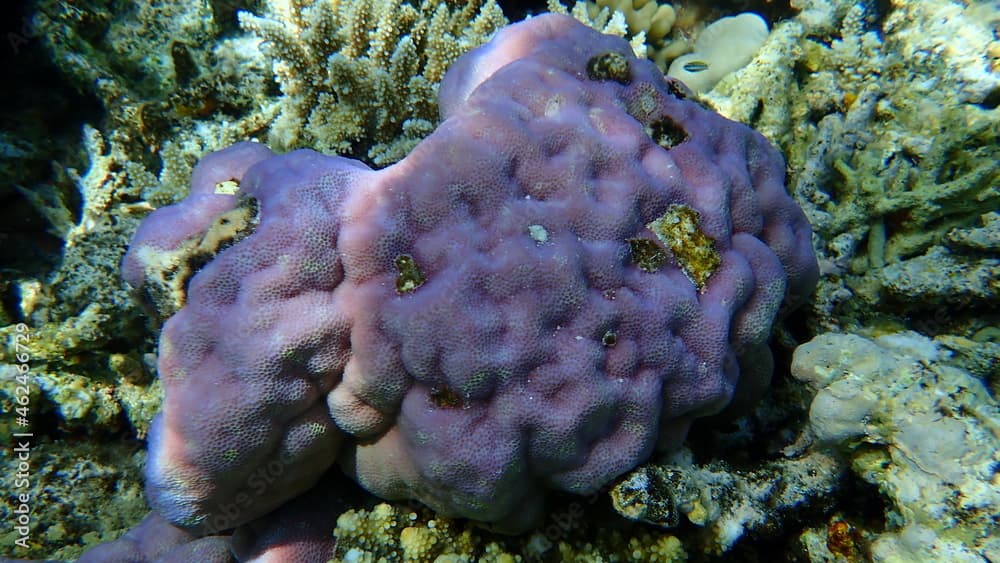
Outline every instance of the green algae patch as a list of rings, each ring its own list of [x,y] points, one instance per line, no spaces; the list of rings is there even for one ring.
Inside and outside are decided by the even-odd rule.
[[[628,241],[633,262],[642,270],[646,272],[651,273],[658,271],[668,257],[663,250],[654,240],[643,238],[630,238]]]
[[[690,206],[681,204],[670,205],[662,216],[646,226],[669,249],[685,274],[699,290],[703,289],[709,278],[721,265],[721,257],[715,248],[714,240],[707,236],[700,228],[700,214]]]
[[[407,254],[401,254],[395,260],[395,264],[398,274],[396,282],[397,293],[402,294],[412,293],[425,282],[425,278],[411,255]]]
[[[449,409],[461,407],[463,403],[457,392],[447,386],[431,389],[429,397],[432,403],[438,408]]]
[[[617,337],[616,333],[612,330],[607,330],[602,337],[602,346],[610,348],[614,348],[617,342]]]

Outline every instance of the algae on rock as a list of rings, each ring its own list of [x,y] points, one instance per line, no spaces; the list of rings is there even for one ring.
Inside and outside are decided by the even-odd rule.
[[[61,262],[45,279],[15,278],[20,299],[17,314],[28,327],[25,345],[30,362],[31,387],[42,392],[33,414],[56,413],[64,430],[83,431],[96,434],[121,428],[125,412],[136,433],[143,436],[150,420],[133,418],[134,409],[122,409],[115,385],[126,382],[109,359],[116,349],[128,350],[143,343],[142,318],[117,270],[126,246],[146,206],[132,203],[146,186],[155,181],[142,167],[133,163],[117,149],[107,146],[97,130],[85,128],[85,143],[92,166],[82,175],[71,169],[66,176],[80,191],[81,209],[75,223],[65,220],[77,214],[55,186],[40,186],[26,193],[42,214],[50,219],[52,231],[65,241]],[[148,388],[153,383],[149,373],[141,369],[128,374],[130,385]],[[159,404],[155,390],[152,396],[130,394],[130,404]],[[12,324],[0,328],[0,336],[6,343],[15,341],[18,325]],[[0,364],[15,364],[14,346],[0,347]]]
[[[145,451],[129,443],[58,442],[40,441],[31,444],[31,471],[28,487],[10,486],[0,502],[0,512],[13,515],[19,501],[13,492],[28,494],[31,501],[30,547],[27,551],[18,550],[16,556],[49,560],[70,560],[79,557],[83,551],[98,544],[114,540],[142,518],[148,510],[143,494],[142,469],[145,462]],[[0,469],[12,477],[17,473],[18,456],[5,456],[0,459]],[[0,532],[3,546],[14,546],[18,535],[11,525]]]
[[[380,503],[369,509],[352,509],[341,514],[334,532],[337,542],[336,560],[369,563],[388,561],[411,561],[509,563],[550,560],[571,561],[607,561],[669,563],[687,561],[687,555],[680,541],[669,533],[638,529],[618,530],[602,529],[584,538],[581,534],[580,520],[584,509],[578,504],[571,504],[564,514],[552,517],[553,524],[527,535],[516,537],[491,535],[464,522],[434,516],[429,510],[391,503]]]
[[[723,462],[695,464],[689,450],[680,450],[662,462],[645,465],[629,473],[612,488],[610,495],[615,509],[625,517],[667,528],[677,527],[682,518],[705,530],[697,540],[706,552],[723,553],[730,551],[746,534],[776,528],[789,519],[804,505],[815,503],[836,489],[843,469],[833,456],[826,452],[813,451],[743,469],[733,469]]]
[[[952,353],[936,341],[912,332],[885,334],[874,339],[848,334],[825,333],[796,349],[791,374],[818,391],[810,410],[810,431],[816,442],[812,448],[847,451],[854,474],[877,486],[890,502],[886,513],[887,530],[876,534],[871,551],[875,561],[904,561],[919,560],[980,561],[1000,558],[1000,525],[995,516],[1000,510],[1000,488],[996,487],[996,469],[1000,464],[1000,406],[980,380],[952,363]]]

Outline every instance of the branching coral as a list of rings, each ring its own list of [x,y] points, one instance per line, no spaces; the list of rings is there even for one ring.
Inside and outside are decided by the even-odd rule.
[[[1000,73],[992,71],[987,54],[994,41],[990,23],[972,8],[948,0],[893,4],[880,11],[875,6],[847,3],[833,7],[820,0],[796,2],[803,11],[795,20],[778,23],[757,58],[746,68],[724,79],[705,99],[724,114],[750,124],[783,147],[789,161],[791,191],[804,208],[816,232],[826,276],[821,281],[815,307],[817,323],[826,329],[856,326],[877,320],[906,319],[908,326],[935,333],[957,330],[968,335],[996,321],[972,319],[998,300],[997,290],[981,282],[982,273],[992,271],[988,249],[957,245],[952,234],[977,225],[980,215],[1000,205],[1000,183],[997,116],[989,92],[1000,92]],[[932,310],[915,295],[936,296],[932,301],[964,307]],[[901,285],[899,273],[919,274]],[[947,291],[940,280],[950,278]]]
[[[610,34],[628,39],[635,55],[639,57],[647,57],[651,55],[649,47],[654,41],[659,41],[670,31],[675,19],[674,9],[669,4],[659,5],[655,2],[639,0],[638,7],[633,8],[633,1],[601,1],[596,3],[577,1],[569,9],[557,0],[548,0],[547,7],[550,12],[571,15],[579,21],[605,34]]]
[[[434,128],[438,120],[436,97],[437,86],[449,65],[462,53],[486,41],[506,20],[497,4],[490,0],[409,3],[402,0],[345,2],[311,2],[304,0],[272,1],[261,17],[242,11],[239,16],[241,26],[266,40],[262,47],[274,60],[274,73],[285,95],[280,101],[282,111],[270,130],[269,144],[283,150],[301,146],[363,157],[381,166],[398,160]]]

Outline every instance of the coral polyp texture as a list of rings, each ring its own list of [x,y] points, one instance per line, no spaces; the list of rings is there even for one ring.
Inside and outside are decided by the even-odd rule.
[[[687,99],[686,89],[633,55],[625,40],[599,34],[565,15],[545,15],[508,27],[454,63],[440,87],[441,126],[400,162],[379,171],[353,160],[301,150],[278,156],[259,144],[243,143],[207,156],[196,168],[190,197],[147,217],[122,264],[127,280],[172,314],[162,329],[158,366],[166,394],[163,410],[151,428],[146,492],[155,511],[183,528],[210,531],[246,524],[309,489],[337,462],[369,491],[388,499],[417,499],[444,515],[468,517],[510,532],[525,529],[541,516],[546,490],[591,493],[661,449],[679,445],[693,420],[754,399],[770,379],[769,331],[778,313],[800,303],[812,290],[818,274],[806,217],[784,190],[784,159],[762,136]]]

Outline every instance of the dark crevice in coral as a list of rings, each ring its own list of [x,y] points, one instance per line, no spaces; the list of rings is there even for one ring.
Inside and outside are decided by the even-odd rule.
[[[430,402],[436,407],[442,409],[452,409],[461,407],[465,404],[456,391],[446,386],[441,386],[430,389],[429,398]]]
[[[239,29],[237,14],[240,11],[248,11],[254,13],[260,13],[262,10],[262,3],[258,0],[209,0],[214,19],[219,28],[220,35],[224,36],[236,33]]]
[[[78,428],[75,432],[69,432],[62,428],[62,420],[58,413],[52,410],[44,410],[44,407],[39,409],[42,412],[34,416],[31,420],[31,425],[30,430],[33,435],[32,437],[35,443],[46,441],[55,441],[61,439],[72,439],[75,433],[81,439],[85,439],[89,434]]]
[[[66,166],[85,171],[87,164],[85,156],[79,148],[83,123],[99,123],[104,115],[100,103],[93,97],[74,88],[54,65],[40,37],[36,36],[30,24],[32,3],[10,3],[4,7],[3,29],[0,55],[9,87],[0,90],[0,168],[0,276],[9,279],[21,276],[40,277],[58,261],[62,243],[53,233],[52,226],[17,189],[32,191],[38,186],[58,185],[63,199],[78,215],[80,201],[76,186],[61,172]]]
[[[861,3],[865,9],[863,21],[866,31],[875,31],[881,39],[884,35],[882,27],[886,18],[893,8],[892,4],[892,0],[863,0]]]
[[[755,128],[759,125],[759,120],[763,114],[764,106],[764,100],[758,99],[748,117],[746,122],[750,127]]]
[[[497,2],[508,19],[513,22],[522,20],[529,15],[537,15],[548,11],[545,0],[498,0]],[[572,6],[572,2],[567,2],[564,0],[562,4]]]
[[[886,529],[887,523],[885,519],[886,511],[891,502],[880,489],[877,485],[868,482],[853,473],[849,473],[842,482],[836,505],[838,511],[847,518],[863,522],[863,527],[871,532],[880,533]],[[880,449],[884,447],[871,445],[869,446],[859,446],[854,453],[861,454],[865,448]]]
[[[17,294],[16,287],[5,275],[0,278],[0,324],[6,325],[24,321],[19,308],[20,299]],[[7,274],[4,270],[0,268],[0,274]]]
[[[63,243],[58,237],[49,232],[51,226],[31,205],[23,196],[12,189],[0,187],[0,277],[9,280],[21,277],[38,277],[48,271],[58,263]]]
[[[1000,106],[1000,88],[995,88],[989,92],[981,102],[973,104],[987,110],[992,110]]]
[[[815,300],[815,294],[809,296],[804,304],[781,320],[775,327],[771,345],[772,352],[775,360],[776,372],[778,367],[783,366],[787,372],[792,360],[791,354],[797,346],[810,340],[817,334],[810,326],[809,304]]]
[[[669,150],[691,138],[684,128],[668,116],[663,116],[648,126],[649,130],[649,134],[653,141],[665,149]]]
[[[199,68],[192,55],[190,47],[184,43],[179,41],[173,41],[170,46],[170,50],[175,76],[175,82],[178,86],[185,87],[189,85],[200,72]]]
[[[772,0],[764,3],[758,0],[675,0],[669,3],[675,7],[679,15],[689,11],[697,14],[696,20],[710,22],[723,17],[745,12],[753,12],[762,16],[773,29],[775,22],[790,18],[800,11],[792,6],[791,0]]]
[[[893,299],[906,313],[899,316],[905,320],[905,326],[922,334],[931,337],[942,335],[960,335],[970,338],[979,327],[1000,326],[1000,313],[987,311],[982,305],[982,301],[970,298],[967,304],[948,303],[929,306],[917,306],[910,300]],[[968,318],[975,315],[975,321],[969,323]]]
[[[668,77],[666,77],[666,84],[667,90],[670,94],[679,99],[687,99],[691,96],[691,92],[679,80]]]

